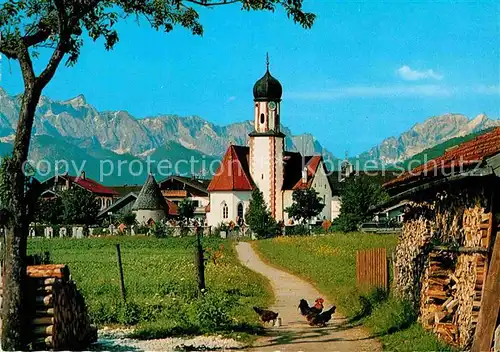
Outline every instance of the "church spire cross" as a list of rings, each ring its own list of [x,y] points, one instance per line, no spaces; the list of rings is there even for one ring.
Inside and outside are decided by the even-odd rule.
[[[269,54],[267,51],[266,56],[266,65],[268,72],[269,70],[269,64],[270,66],[269,58]]]

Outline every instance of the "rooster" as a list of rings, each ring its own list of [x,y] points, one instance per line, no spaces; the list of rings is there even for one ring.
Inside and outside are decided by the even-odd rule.
[[[336,306],[333,306],[332,308],[328,310],[314,316],[309,320],[309,325],[314,326],[318,326],[322,327],[326,326],[326,323],[330,321],[332,316],[336,309]]]
[[[310,308],[308,303],[305,299],[301,299],[298,308],[300,309],[301,315],[305,316],[307,320],[308,321],[309,321],[315,316],[322,312],[324,299],[322,298],[317,298],[315,301],[315,305],[311,307]]]
[[[259,315],[260,319],[263,323],[267,323],[272,321],[273,325],[274,325],[279,314],[275,312],[268,310],[262,309],[258,307],[253,307],[254,311]]]

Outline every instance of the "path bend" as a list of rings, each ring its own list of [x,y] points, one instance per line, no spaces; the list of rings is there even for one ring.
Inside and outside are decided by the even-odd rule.
[[[304,298],[311,302],[320,296],[325,299],[325,309],[330,308],[333,302],[328,302],[325,297],[309,283],[293,275],[270,266],[262,261],[249,242],[239,242],[236,247],[240,261],[252,270],[268,278],[274,291],[275,297],[275,304],[270,309],[279,313],[282,320],[282,326],[268,329],[268,336],[258,340],[256,345],[250,350],[266,352],[270,351],[291,352],[314,352],[319,351],[323,352],[346,351],[358,352],[363,351],[382,351],[380,343],[363,329],[359,327],[349,327],[345,326],[346,319],[335,313],[330,324],[323,328],[310,327],[298,311],[299,299]]]

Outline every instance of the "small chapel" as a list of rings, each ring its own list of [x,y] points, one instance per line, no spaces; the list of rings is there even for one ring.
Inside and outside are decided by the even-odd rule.
[[[244,220],[245,214],[250,202],[252,190],[257,186],[262,193],[272,215],[277,221],[282,221],[286,226],[294,223],[288,216],[285,209],[292,204],[292,195],[294,190],[301,189],[314,188],[323,200],[325,206],[322,212],[315,220],[319,221],[331,218],[332,189],[327,177],[328,173],[321,155],[304,156],[299,153],[285,150],[285,135],[280,129],[281,117],[281,106],[283,89],[281,83],[270,74],[268,58],[266,73],[255,84],[253,88],[254,104],[254,129],[249,135],[248,146],[230,145],[227,150],[219,167],[208,187],[210,202],[207,208],[207,225],[212,226],[217,226],[222,223],[230,223],[241,224]]]

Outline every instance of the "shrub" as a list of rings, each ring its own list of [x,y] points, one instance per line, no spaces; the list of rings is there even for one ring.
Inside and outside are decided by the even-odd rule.
[[[149,233],[149,227],[141,224],[142,225],[134,225],[134,233],[137,235],[142,234],[140,235],[145,235]]]
[[[149,230],[148,234],[157,238],[164,238],[168,236],[167,228],[164,224],[160,222],[155,222],[149,229]]]
[[[196,317],[199,322],[201,332],[210,332],[224,330],[230,326],[232,321],[229,312],[233,305],[226,295],[224,295],[213,293],[205,292],[196,304]]]
[[[377,334],[389,334],[408,328],[416,321],[417,317],[412,306],[409,302],[400,300],[394,297],[392,297],[387,300],[379,304],[374,306],[370,316],[366,321],[366,325],[370,327],[373,332]]]
[[[119,322],[122,324],[127,325],[135,325],[140,321],[142,320],[142,313],[140,308],[139,305],[133,302],[128,302],[124,304],[123,305],[120,310]]]

